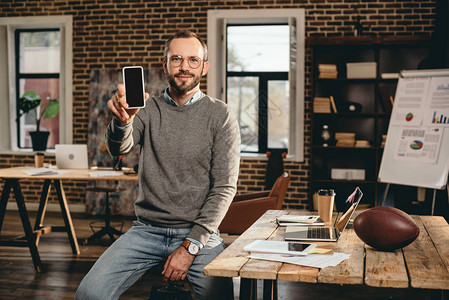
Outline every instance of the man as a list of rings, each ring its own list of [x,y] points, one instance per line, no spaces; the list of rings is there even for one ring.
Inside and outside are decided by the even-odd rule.
[[[206,265],[225,249],[217,229],[235,195],[239,164],[240,140],[238,124],[226,104],[219,100],[211,98],[200,91],[200,79],[208,72],[207,48],[204,42],[192,32],[178,32],[166,42],[163,67],[170,83],[164,94],[149,99],[143,109],[127,109],[123,85],[118,85],[118,92],[108,101],[108,106],[114,117],[107,130],[106,139],[110,153],[115,156],[127,153],[135,146],[140,147],[139,175],[139,194],[135,204],[137,220],[129,230],[104,252],[80,284],[76,295],[77,299],[116,299],[149,269],[158,264],[164,264],[162,275],[166,281],[182,280],[187,277],[198,299],[233,299],[232,278],[218,278],[205,276],[202,271]]]

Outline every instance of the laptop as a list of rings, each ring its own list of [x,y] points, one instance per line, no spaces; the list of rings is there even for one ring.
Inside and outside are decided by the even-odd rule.
[[[362,198],[363,194],[358,186],[351,195],[347,198],[346,203],[347,207],[345,211],[336,223],[335,227],[309,226],[287,226],[285,234],[285,240],[289,240],[312,241],[328,241],[333,242],[338,241],[343,232],[350,220]]]
[[[88,159],[87,144],[55,144],[56,161],[56,165],[58,169],[88,169]]]

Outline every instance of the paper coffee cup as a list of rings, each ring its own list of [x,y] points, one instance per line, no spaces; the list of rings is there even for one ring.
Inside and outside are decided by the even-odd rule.
[[[34,155],[35,166],[36,168],[40,168],[43,167],[44,161],[44,154],[40,153],[38,153]]]
[[[316,194],[317,203],[318,209],[318,214],[322,220],[326,223],[331,223],[332,219],[332,215],[334,206],[334,202],[335,194],[334,190],[330,189],[320,189]]]

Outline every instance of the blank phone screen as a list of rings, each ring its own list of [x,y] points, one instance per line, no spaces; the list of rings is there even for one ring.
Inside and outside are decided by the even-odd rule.
[[[133,67],[129,68],[124,68],[124,78],[126,97],[126,101],[130,107],[143,107],[145,102],[144,99],[143,78],[142,69],[139,67]]]
[[[302,243],[288,243],[288,250],[291,251],[299,251],[299,252],[303,251],[312,244]]]

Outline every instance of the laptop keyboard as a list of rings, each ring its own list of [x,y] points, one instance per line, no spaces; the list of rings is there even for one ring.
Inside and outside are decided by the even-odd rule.
[[[330,237],[330,230],[326,228],[320,228],[312,227],[308,227],[308,238],[327,239],[331,238]]]

